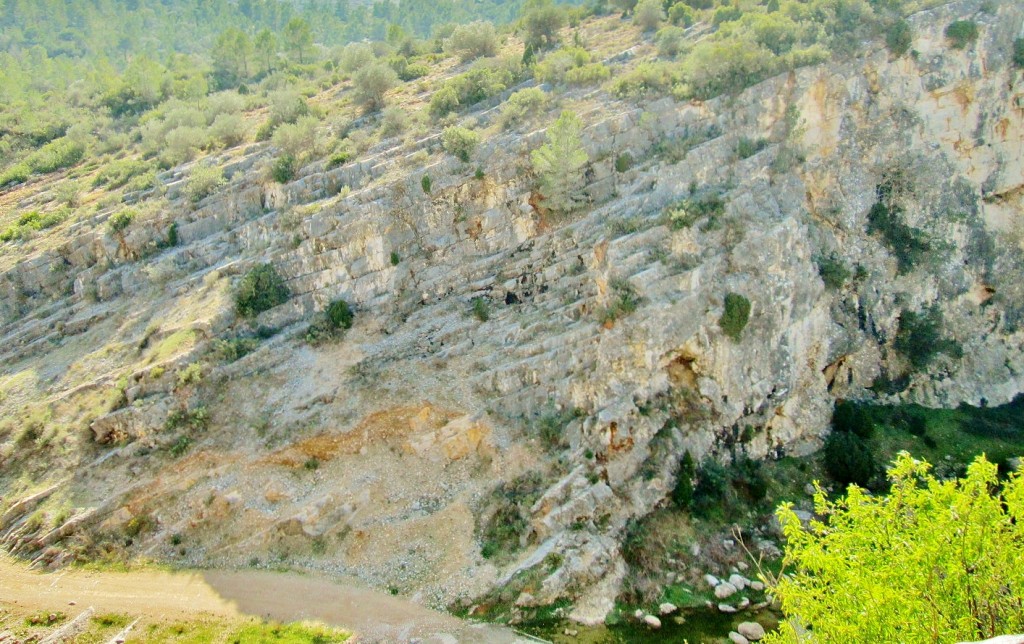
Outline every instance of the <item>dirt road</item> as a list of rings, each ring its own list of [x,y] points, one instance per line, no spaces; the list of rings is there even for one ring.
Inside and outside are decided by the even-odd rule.
[[[33,572],[22,564],[0,556],[0,605],[11,604],[32,610],[52,610],[74,601],[78,607],[94,606],[98,612],[116,612],[154,619],[178,619],[207,615],[222,617],[259,616],[281,621],[312,619],[347,629],[357,634],[357,642],[405,642],[415,639],[425,642],[492,642],[499,644],[525,641],[510,630],[490,625],[477,625],[371,589],[349,580],[339,581],[307,575],[254,571],[203,571],[175,572],[148,570],[126,572],[88,571],[72,569],[51,573]]]

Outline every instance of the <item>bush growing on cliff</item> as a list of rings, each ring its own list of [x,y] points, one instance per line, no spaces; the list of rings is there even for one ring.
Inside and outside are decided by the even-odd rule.
[[[339,299],[331,302],[325,310],[315,316],[306,333],[306,341],[312,344],[317,344],[324,341],[337,338],[353,326],[354,318],[354,311],[345,299]]]
[[[739,341],[743,330],[748,322],[751,309],[750,301],[742,295],[734,293],[729,293],[725,296],[723,312],[719,320],[719,324],[723,332],[734,341]]]
[[[459,126],[453,126],[444,129],[442,133],[442,146],[446,151],[464,162],[469,162],[473,153],[480,142],[480,136],[475,131]]]
[[[888,204],[880,199],[872,207],[868,214],[868,225],[867,230],[868,234],[880,233],[887,247],[895,255],[899,274],[909,273],[931,249],[931,244],[921,231],[906,224],[903,218],[903,209],[896,204]]]
[[[1014,41],[1013,50],[1013,55],[1012,60],[1017,67],[1024,68],[1024,38],[1019,38]]]
[[[272,264],[261,264],[251,269],[242,279],[235,293],[236,312],[243,317],[253,317],[287,301],[291,294],[283,279]]]
[[[902,311],[899,320],[899,326],[894,344],[894,348],[906,357],[914,370],[924,370],[938,354],[944,353],[956,359],[962,358],[963,352],[958,342],[942,337],[943,323],[942,312],[936,305],[922,312]]]
[[[192,203],[198,203],[221,187],[226,181],[222,170],[218,167],[206,165],[197,165],[192,171],[184,188],[184,193]]]
[[[886,45],[890,52],[896,57],[901,57],[909,50],[912,44],[912,33],[910,25],[904,20],[896,20],[886,31]]]
[[[951,47],[955,49],[964,49],[970,44],[977,40],[979,33],[978,25],[974,21],[968,20],[959,20],[949,24],[945,30],[945,35]]]
[[[787,539],[785,548],[786,574],[769,580],[772,594],[778,597],[788,618],[764,640],[770,644],[805,642],[804,633],[813,632],[817,642],[945,642],[972,641],[1024,630],[1024,542],[1021,538],[1021,519],[1024,515],[1024,478],[1018,473],[1001,482],[996,466],[979,456],[967,469],[965,478],[940,480],[931,474],[931,466],[902,452],[887,473],[892,486],[888,495],[871,495],[852,487],[843,498],[830,502],[821,491],[815,496],[815,512],[824,519],[805,528],[788,503],[777,511]]]

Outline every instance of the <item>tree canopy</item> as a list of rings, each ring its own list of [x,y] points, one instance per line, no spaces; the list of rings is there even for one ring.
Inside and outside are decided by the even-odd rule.
[[[969,466],[964,479],[940,480],[930,473],[930,465],[901,452],[889,472],[891,492],[876,497],[853,485],[844,498],[830,502],[819,487],[815,499],[816,512],[822,519],[805,528],[789,504],[778,510],[787,540],[785,551],[786,571],[772,588],[789,618],[766,643],[808,641],[799,634],[809,630],[819,642],[876,642],[933,643],[983,639],[1024,630],[1024,477],[1017,472],[1000,484],[996,466],[980,456]]]

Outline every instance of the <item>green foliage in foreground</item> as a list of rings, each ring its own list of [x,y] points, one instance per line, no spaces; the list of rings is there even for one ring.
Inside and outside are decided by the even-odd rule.
[[[996,466],[979,456],[960,480],[939,480],[930,473],[930,465],[901,452],[889,473],[892,488],[886,496],[872,496],[853,486],[845,498],[830,502],[819,489],[815,497],[816,512],[828,522],[815,521],[805,530],[789,504],[778,511],[787,539],[785,554],[788,574],[775,580],[773,591],[790,619],[764,641],[771,643],[804,641],[795,625],[813,630],[817,642],[948,642],[983,639],[1024,629],[1024,479],[1017,473],[1000,485]]]

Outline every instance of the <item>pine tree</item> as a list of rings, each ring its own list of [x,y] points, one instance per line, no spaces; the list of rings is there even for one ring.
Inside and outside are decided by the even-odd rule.
[[[585,197],[583,190],[585,166],[589,163],[589,157],[582,145],[581,134],[583,123],[577,115],[569,111],[564,111],[558,119],[547,131],[547,142],[531,154],[532,165],[539,178],[540,190],[545,206],[557,212],[566,213],[573,211],[583,204]]]

